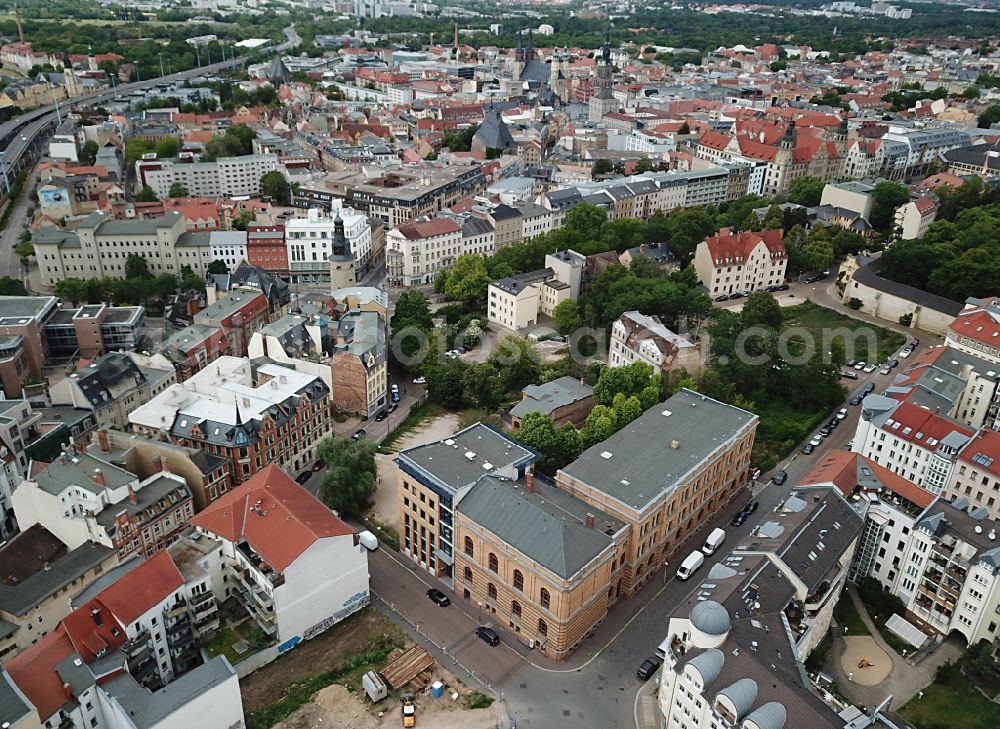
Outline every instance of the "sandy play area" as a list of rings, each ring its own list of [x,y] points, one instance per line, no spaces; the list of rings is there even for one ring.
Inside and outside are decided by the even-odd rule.
[[[851,680],[859,685],[872,686],[880,683],[890,674],[892,667],[892,659],[878,645],[871,636],[844,636],[845,649],[841,659],[841,667],[845,674],[851,676]]]
[[[367,696],[350,693],[345,687],[335,684],[321,690],[313,697],[312,701],[295,712],[284,721],[276,725],[274,729],[377,729],[402,726],[399,706],[392,697],[383,700],[378,709],[385,713],[380,718],[377,711],[373,713],[372,706],[363,704],[361,699],[368,703]],[[421,696],[417,698],[417,726],[432,727],[436,729],[489,729],[497,727],[494,708],[471,710],[462,708],[461,701],[453,703],[447,695],[439,699]]]
[[[374,511],[375,519],[383,524],[397,525],[400,519],[397,489],[397,479],[398,469],[394,461],[395,455],[376,454],[376,462],[379,478],[379,483],[375,497]],[[456,431],[458,423],[458,416],[454,414],[447,414],[430,420],[398,442],[398,450],[404,450],[417,445],[443,439]]]

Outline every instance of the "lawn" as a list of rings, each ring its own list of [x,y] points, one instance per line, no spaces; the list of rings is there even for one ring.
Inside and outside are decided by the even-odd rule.
[[[846,358],[869,362],[883,363],[907,341],[904,335],[886,328],[855,319],[839,312],[807,301],[799,305],[782,309],[784,322],[783,331],[787,331],[792,327],[808,330],[817,349],[829,351],[830,343],[837,341],[844,345]],[[875,355],[870,352],[874,347]]]
[[[440,416],[446,412],[443,408],[435,403],[429,402],[411,409],[408,416],[380,445],[379,452],[385,454],[392,454],[398,451],[398,443],[406,436],[419,428],[427,421]]]
[[[251,621],[247,621],[234,628],[227,624],[218,631],[211,642],[205,643],[204,647],[210,658],[223,653],[233,666],[269,643],[267,637],[261,628]],[[241,639],[245,640],[249,647],[244,653],[240,654],[232,646]]]
[[[863,636],[870,635],[870,631],[858,612],[854,603],[849,594],[845,591],[841,595],[834,609],[834,615],[838,623],[845,629],[844,634],[851,636]]]
[[[776,402],[757,402],[755,410],[760,419],[753,447],[753,464],[765,471],[770,470],[789,454],[810,432],[829,419],[831,414],[828,410],[803,411],[788,403]]]
[[[937,680],[923,691],[923,696],[916,696],[903,706],[899,713],[919,729],[998,729],[1000,725],[997,719],[999,707],[981,694],[958,670],[954,670],[948,678],[941,681]]]

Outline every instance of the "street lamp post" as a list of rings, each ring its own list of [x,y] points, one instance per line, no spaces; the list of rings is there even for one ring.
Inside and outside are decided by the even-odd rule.
[[[478,623],[481,627],[482,623],[482,613],[483,603],[481,602],[477,602],[478,607],[479,611],[478,619]]]

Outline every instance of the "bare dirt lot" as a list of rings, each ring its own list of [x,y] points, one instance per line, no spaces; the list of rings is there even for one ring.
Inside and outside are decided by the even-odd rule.
[[[245,714],[249,715],[281,699],[285,694],[286,687],[297,681],[327,671],[349,656],[363,651],[370,637],[377,633],[398,634],[398,629],[375,609],[370,608],[350,619],[347,623],[336,626],[313,639],[303,643],[290,653],[259,669],[239,681]]]
[[[375,497],[374,516],[379,523],[395,526],[400,522],[397,477],[398,469],[394,461],[396,455],[375,454],[379,478],[379,482]],[[398,450],[404,450],[411,447],[443,439],[456,431],[458,423],[458,414],[446,414],[428,421],[419,428],[399,441]]]
[[[383,700],[376,709],[364,694],[351,693],[341,685],[332,685],[316,693],[312,701],[299,709],[284,721],[275,725],[275,729],[377,729],[402,726],[399,705],[392,696]],[[439,699],[423,695],[417,697],[417,725],[433,727],[437,729],[491,729],[496,726],[496,716],[493,708],[472,710],[462,708],[461,701],[453,702],[447,694]]]

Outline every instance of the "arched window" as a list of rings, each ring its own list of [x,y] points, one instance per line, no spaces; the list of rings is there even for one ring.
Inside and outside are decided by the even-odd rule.
[[[488,557],[488,566],[490,570],[494,572],[498,572],[498,559],[496,555],[491,552]]]
[[[538,633],[543,636],[547,636],[547,624],[544,619],[540,618],[538,622]]]
[[[468,581],[473,581],[473,573],[470,567],[466,566],[464,569],[464,578]]]
[[[520,571],[515,569],[513,573],[513,584],[514,588],[522,592],[524,588],[524,582],[523,575]]]
[[[522,609],[520,604],[516,601],[512,601],[512,612],[514,616],[521,617],[522,613]]]
[[[542,588],[540,592],[540,604],[542,608],[548,609],[550,606],[550,593],[546,588]]]
[[[470,536],[466,536],[464,540],[464,551],[467,556],[472,557],[474,556],[474,548],[473,541]]]
[[[492,582],[488,584],[488,594],[491,599],[497,599],[497,588]]]

